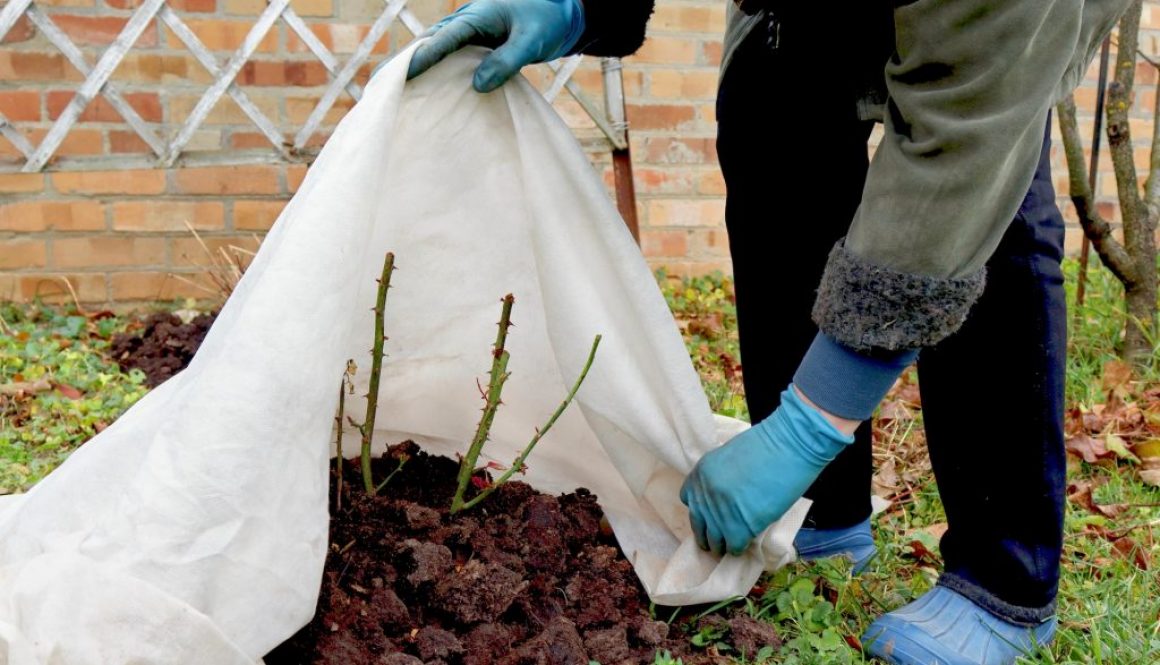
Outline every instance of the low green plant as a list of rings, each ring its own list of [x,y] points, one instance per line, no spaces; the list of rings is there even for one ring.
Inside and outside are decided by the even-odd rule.
[[[670,651],[665,650],[663,651],[658,651],[654,656],[652,665],[684,665],[682,659],[673,656]]]
[[[36,305],[0,305],[0,494],[25,491],[65,460],[71,452],[112,423],[147,392],[142,372],[124,373],[107,354],[111,337],[124,328],[126,321],[109,313],[90,314],[71,308]]]
[[[718,272],[710,275],[678,278],[669,276],[663,269],[655,273],[659,286],[681,330],[694,365],[702,378],[705,391],[714,412],[733,417],[748,419],[748,410],[744,399],[735,302],[732,279]]]

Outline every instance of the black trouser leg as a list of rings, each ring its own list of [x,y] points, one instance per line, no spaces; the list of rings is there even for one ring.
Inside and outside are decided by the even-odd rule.
[[[1035,180],[1020,210],[989,263],[987,288],[959,332],[919,356],[919,377],[929,450],[950,527],[940,543],[946,569],[940,583],[963,593],[996,614],[1015,621],[1035,622],[1051,616],[1058,584],[1062,542],[1066,463],[1063,440],[1066,333],[1066,306],[1061,268],[1064,229],[1052,186],[1048,134]]]
[[[833,34],[826,35],[826,22],[791,18],[783,20],[777,49],[768,45],[769,31],[758,27],[740,47],[722,80],[718,100],[718,152],[727,187],[726,219],[734,270],[742,361],[747,399],[753,423],[772,413],[816,333],[810,313],[829,251],[845,233],[858,206],[868,165],[867,139],[873,124],[858,120],[852,87],[836,84],[832,73],[841,70],[832,53]],[[814,501],[806,525],[827,528],[848,527],[870,516],[871,468],[870,426],[860,428],[853,443],[830,465],[806,495]]]

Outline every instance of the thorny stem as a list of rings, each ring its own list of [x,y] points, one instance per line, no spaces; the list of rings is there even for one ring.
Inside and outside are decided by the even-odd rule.
[[[353,359],[349,359],[340,384],[339,402],[337,414],[335,419],[337,431],[336,438],[336,511],[341,510],[342,504],[343,480],[343,470],[344,460],[343,449],[345,397],[348,390],[353,391],[353,385],[350,381],[356,370]]]
[[[543,427],[539,428],[531,440],[506,472],[467,503],[462,505],[461,509],[468,509],[476,505],[492,493],[497,488],[509,480],[514,473],[522,470],[526,460],[536,445],[551,428],[571,403],[585,379],[593,363],[597,350],[602,339],[602,335],[596,335],[586,362],[579,376],[567,396],[558,407]],[[474,460],[469,468],[474,471]],[[452,512],[457,512],[453,507]]]
[[[387,253],[385,259],[381,277],[378,281],[378,290],[375,311],[375,326],[373,347],[371,351],[372,362],[367,399],[366,417],[361,427],[362,440],[361,459],[362,475],[366,492],[373,496],[377,491],[373,481],[371,466],[371,446],[376,420],[385,336],[385,306],[392,273],[394,269],[394,253]]]
[[[497,325],[498,329],[497,336],[493,351],[493,359],[488,388],[485,397],[485,406],[475,434],[466,454],[461,461],[457,482],[457,488],[449,511],[453,514],[465,508],[464,497],[483,447],[486,442],[497,411],[500,404],[503,385],[510,375],[507,371],[509,355],[505,348],[507,333],[512,324],[510,320],[514,297],[511,293],[503,298],[501,318]]]

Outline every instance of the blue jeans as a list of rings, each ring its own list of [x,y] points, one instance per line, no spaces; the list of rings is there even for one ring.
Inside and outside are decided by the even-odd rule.
[[[1053,615],[1059,577],[1065,495],[1065,458],[1063,444],[1066,308],[1062,274],[1063,222],[1055,203],[1050,171],[1048,133],[1034,182],[989,265],[987,288],[960,331],[937,346],[921,351],[918,366],[928,447],[949,527],[940,545],[946,568],[939,581],[1004,619],[1031,625]],[[843,60],[851,55],[836,48],[833,22],[803,20],[795,25],[793,16],[783,17],[775,49],[761,27],[740,47],[722,81],[718,101],[718,152],[727,187],[726,218],[733,260],[745,387],[753,420],[770,415],[816,331],[809,315],[829,249],[846,231],[858,205],[868,166],[867,145],[871,124],[858,120],[855,103],[858,81],[842,81]],[[815,502],[806,524],[818,528],[853,526],[869,516],[872,466],[870,428],[864,424],[852,445],[828,467],[806,495]],[[851,26],[851,39],[857,39],[857,24]]]

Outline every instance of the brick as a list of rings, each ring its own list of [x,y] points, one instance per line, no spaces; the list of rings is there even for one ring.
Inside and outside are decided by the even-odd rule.
[[[229,134],[229,147],[232,149],[252,149],[267,148],[271,147],[270,142],[265,135],[259,132],[234,131]]]
[[[253,22],[212,19],[187,19],[185,22],[190,29],[209,50],[234,52],[242,45],[248,33],[253,26]],[[260,42],[256,50],[260,52],[271,53],[277,49],[278,37],[280,26],[275,24],[266,34]],[[181,44],[180,40],[166,26],[166,43],[172,45]]]
[[[330,81],[328,70],[319,62],[253,61],[246,62],[237,78],[239,84],[259,86],[285,86],[312,87],[324,85]]]
[[[717,3],[707,6],[686,5],[667,3],[659,3],[649,23],[649,29],[653,31],[686,33],[693,32],[708,33],[719,35],[724,33],[726,25],[725,3]]]
[[[288,97],[285,101],[285,105],[288,121],[296,125],[301,125],[308,119],[319,101],[317,97]],[[347,96],[343,96],[338,98],[325,115],[323,125],[336,125],[354,105],[354,100]]]
[[[122,94],[132,108],[147,122],[158,123],[163,122],[163,114],[161,102],[157,93],[136,92]],[[122,123],[123,119],[120,114],[102,95],[89,102],[78,119],[83,122],[101,122]],[[50,119],[57,120],[73,98],[76,91],[48,91],[45,96],[46,107]]]
[[[294,195],[299,189],[307,174],[308,169],[306,165],[296,164],[286,165],[286,174],[287,192]]]
[[[676,262],[669,260],[652,260],[649,264],[655,268],[665,267],[668,275],[675,278],[703,276],[718,272],[728,275],[732,274],[732,262],[727,259],[704,261],[684,261]]]
[[[688,250],[688,232],[683,230],[641,230],[641,246],[644,256],[648,258],[665,257],[684,257]]]
[[[243,230],[264,231],[270,229],[285,207],[287,201],[258,201],[238,200],[233,203],[233,225],[236,230]]]
[[[369,24],[325,23],[311,25],[310,29],[324,46],[333,52],[339,54],[348,54],[353,53],[359,44],[369,33]],[[309,49],[294,32],[288,31],[287,35],[286,50],[291,53],[309,53]],[[372,53],[382,55],[390,53],[390,40],[388,32],[372,47]]]
[[[188,151],[220,150],[222,146],[222,131],[215,129],[203,129],[195,131],[185,149]]]
[[[697,175],[696,192],[701,195],[722,196],[726,195],[726,188],[723,175],[719,169],[714,169]]]
[[[199,238],[187,237],[169,239],[171,260],[173,268],[209,268],[220,265],[228,260],[232,264],[239,261],[242,266],[247,266],[258,248],[258,242],[253,234],[221,237],[211,237],[203,236]]]
[[[203,285],[203,289],[177,278],[174,274],[165,272],[135,272],[114,272],[109,275],[109,293],[112,300],[126,301],[137,300],[169,300],[177,298],[219,298],[225,295],[217,292],[203,273],[181,273],[182,278]]]
[[[38,173],[0,173],[0,193],[24,193],[39,192],[44,189],[45,175]]]
[[[1156,67],[1149,63],[1142,62],[1137,64],[1135,76],[1135,82],[1137,86],[1154,85],[1157,83],[1157,71]]]
[[[694,194],[694,180],[688,169],[667,169],[635,168],[634,173],[635,184],[638,194]]]
[[[102,132],[95,129],[85,129],[74,127],[66,136],[55,152],[53,156],[74,156],[95,155],[104,154],[104,144]],[[34,146],[40,145],[49,130],[44,128],[25,130],[25,135]],[[15,156],[20,153],[4,141],[0,146],[0,154]]]
[[[252,130],[252,121],[228,95],[224,95],[217,102],[206,117],[206,125],[243,125]],[[252,103],[270,120],[277,123],[280,117],[279,100],[273,93],[263,92],[255,92],[251,90],[246,93]],[[189,95],[187,96],[170,96],[169,101],[169,112],[171,117],[183,119],[189,117],[200,99],[200,95]]]
[[[12,44],[31,40],[36,35],[36,30],[25,14],[18,18],[13,26],[3,38],[0,38],[0,44]]]
[[[696,115],[695,107],[684,105],[649,104],[629,104],[627,108],[628,121],[631,130],[665,130],[674,131],[688,128],[694,122]]]
[[[625,59],[626,64],[633,65],[639,64],[682,65],[691,65],[696,63],[698,54],[698,42],[695,38],[687,37],[677,37],[652,35],[648,37],[642,47],[633,55]]]
[[[229,194],[274,194],[280,192],[278,166],[234,166],[224,167],[188,168],[176,171],[174,192],[182,194],[220,195]]]
[[[574,130],[579,129],[581,130],[592,129],[596,127],[595,123],[590,116],[579,103],[568,95],[562,95],[554,101],[553,106],[557,112],[569,127]]]
[[[587,69],[583,67],[573,75],[573,79],[585,90],[590,92],[595,96],[599,97],[603,95],[603,75],[599,68]],[[645,76],[643,71],[635,69],[622,69],[622,77],[625,95],[628,99],[634,99],[643,96],[644,80]],[[530,71],[540,71],[538,70],[526,70]]]
[[[46,243],[42,240],[16,238],[4,240],[0,240],[0,270],[42,268],[46,266],[47,258]]]
[[[74,128],[65,134],[65,139],[61,142],[53,156],[58,157],[68,157],[91,156],[104,153],[104,138],[100,130]],[[24,134],[32,145],[41,145],[45,137],[49,132],[48,128],[27,130]],[[14,157],[18,153],[13,146],[12,150],[2,151]]]
[[[649,72],[649,93],[651,97],[668,98],[695,99],[714,99],[717,93],[718,73],[717,69],[659,69]]]
[[[174,231],[188,232],[187,224],[198,230],[219,230],[224,228],[224,205],[218,202],[156,201],[127,201],[112,204],[112,228],[117,231],[146,231],[151,232]]]
[[[650,137],[645,138],[634,137],[633,153],[635,162],[653,164],[709,164],[718,162],[714,139],[700,138]]]
[[[723,56],[723,43],[719,40],[715,41],[709,41],[702,43],[701,47],[702,53],[702,60],[704,64],[714,66],[720,66]]]
[[[217,9],[217,0],[167,0],[166,4],[172,9],[179,12],[194,13],[214,13]],[[138,8],[143,4],[143,0],[104,0],[106,6],[118,9],[127,10],[132,10]]]
[[[334,15],[334,9],[333,0],[291,0],[290,4],[294,11],[301,16],[312,17],[330,17]]]
[[[72,302],[74,293],[80,302],[95,303],[103,303],[107,301],[107,290],[105,274],[42,274],[18,276],[15,289],[17,298],[24,301],[29,301],[39,299],[51,303]]]
[[[104,207],[100,202],[89,201],[35,200],[0,205],[0,231],[32,232],[49,230],[64,231],[91,231],[105,229]]]
[[[700,122],[703,126],[710,130],[716,126],[716,107],[714,102],[709,104],[702,104],[697,106],[697,115]]]
[[[258,16],[265,10],[267,3],[263,0],[224,0],[223,6],[223,10],[226,14],[236,16]]]
[[[649,225],[654,227],[677,226],[718,226],[723,224],[724,218],[724,201],[720,199],[656,199],[648,201],[647,205]]]
[[[213,77],[190,55],[161,54],[152,52],[130,51],[112,74],[112,80],[133,83],[163,83],[167,84],[184,83],[209,84]],[[185,48],[178,42],[170,42],[170,46],[177,48]]]
[[[698,258],[713,257],[725,257],[729,256],[728,236],[724,229],[716,228],[696,229],[690,232],[690,241],[689,254]]]
[[[128,267],[160,266],[166,264],[166,239],[160,238],[102,236],[78,238],[57,238],[53,240],[53,268],[74,269],[112,267]]]
[[[50,81],[57,82],[64,78],[66,70],[72,68],[60,53],[48,53],[7,50],[0,52],[0,80],[9,81],[29,80],[36,81]]]
[[[64,7],[71,8],[96,7],[96,0],[37,0],[36,5],[43,7]]]
[[[112,43],[120,34],[127,23],[129,19],[116,17],[63,14],[53,14],[50,18],[79,46],[106,46]],[[153,22],[147,26],[134,46],[138,48],[149,48],[156,47],[158,43],[157,23]]]
[[[144,153],[151,152],[151,148],[134,131],[120,130],[113,130],[108,132],[110,151],[113,153]]]
[[[1081,228],[1076,225],[1070,224],[1065,227],[1065,235],[1064,250],[1066,255],[1073,256],[1079,255],[1082,247],[1083,232]]]
[[[165,189],[166,178],[163,170],[125,170],[121,171],[94,171],[53,173],[51,177],[56,191],[62,194],[88,194],[92,195],[113,194],[140,195],[161,194]]]
[[[35,91],[6,91],[0,93],[0,111],[9,120],[14,122],[27,121],[35,122],[41,120],[40,100],[40,93]]]

